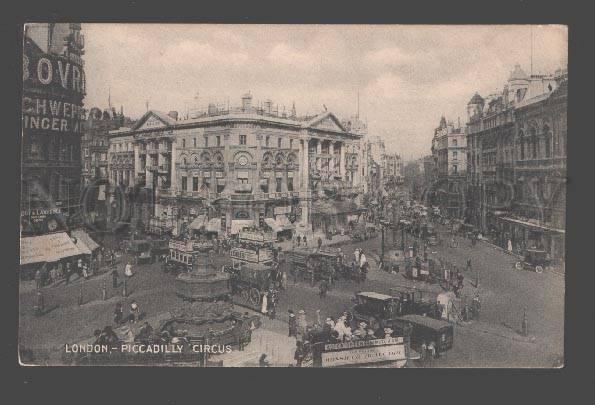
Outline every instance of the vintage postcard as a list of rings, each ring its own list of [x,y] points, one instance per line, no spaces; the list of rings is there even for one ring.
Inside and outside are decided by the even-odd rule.
[[[568,31],[564,25],[283,25],[30,23],[23,26],[23,68],[18,351],[21,365],[128,365],[192,367],[418,367],[435,368],[468,367],[554,368],[564,366],[565,222],[566,208]]]

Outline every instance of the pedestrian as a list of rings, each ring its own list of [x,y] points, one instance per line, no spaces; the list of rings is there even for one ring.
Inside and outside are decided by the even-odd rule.
[[[471,260],[472,259],[468,258],[466,264],[466,271],[471,271]]]
[[[77,262],[77,273],[81,278],[83,275],[83,262],[81,258],[79,258]]]
[[[423,365],[425,366],[427,355],[427,347],[426,342],[424,339],[420,347],[420,359]]]
[[[436,346],[434,342],[432,340],[428,346],[429,358],[432,359],[436,358],[437,357]]]
[[[130,262],[128,262],[125,267],[125,272],[124,272],[126,277],[131,278],[133,275],[134,274],[132,270],[132,266]]]
[[[299,234],[297,236],[296,234],[297,246],[298,247],[300,247],[301,242],[301,238]]]
[[[322,298],[326,298],[328,290],[328,281],[325,279],[324,279],[320,282],[319,289],[319,296],[322,300]]]
[[[263,353],[260,357],[259,362],[259,366],[262,367],[269,367],[270,365],[269,361],[267,359],[267,355]]]
[[[322,246],[322,240],[319,236],[317,240],[318,248],[320,250]]]
[[[71,264],[71,262],[67,262],[66,264],[66,268],[65,273],[66,284],[69,284],[70,277],[72,273]]]
[[[111,274],[112,276],[112,281],[113,287],[114,289],[118,287],[118,282],[119,274],[117,270],[118,269],[114,269]]]
[[[287,273],[284,269],[281,274],[281,289],[285,291],[287,288]]]
[[[303,241],[304,247],[307,247],[307,240],[306,235],[303,235]]]
[[[114,323],[119,324],[122,322],[123,318],[123,311],[122,304],[120,303],[116,303],[116,306],[114,312]]]
[[[302,342],[297,342],[296,345],[296,349],[294,353],[294,360],[296,360],[296,366],[298,367],[302,367],[302,363],[305,355]]]
[[[288,328],[288,336],[291,337],[295,337],[297,333],[297,321],[293,310],[289,309],[291,310],[288,310],[289,317]]]
[[[140,309],[136,301],[132,300],[130,307],[130,317],[129,319],[134,323],[136,323],[140,318]]]
[[[296,337],[299,340],[303,341],[306,334],[307,328],[308,327],[307,322],[305,311],[303,309],[298,311],[298,313],[296,321],[297,329],[297,333]]]
[[[261,309],[261,313],[263,314],[267,314],[268,304],[268,298],[266,293],[262,295]]]
[[[42,276],[41,269],[38,268],[36,272],[35,273],[36,289],[38,290],[42,288]]]
[[[83,277],[86,279],[88,279],[89,275],[87,263],[83,263],[82,270]]]

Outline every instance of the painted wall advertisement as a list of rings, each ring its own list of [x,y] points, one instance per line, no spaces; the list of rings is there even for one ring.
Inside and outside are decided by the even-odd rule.
[[[85,92],[85,74],[80,59],[70,58],[64,55],[44,54],[33,41],[27,39],[24,47],[23,64],[23,71],[24,93],[22,109],[23,113],[23,129],[31,131],[35,130],[70,133],[83,133],[82,123],[85,117],[85,113],[82,103]]]

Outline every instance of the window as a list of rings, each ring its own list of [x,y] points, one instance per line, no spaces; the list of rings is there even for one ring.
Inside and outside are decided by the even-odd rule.
[[[86,148],[84,150],[85,157],[89,157],[89,150],[90,149]]]
[[[458,160],[458,153],[459,152],[455,151],[453,153],[453,160]]]
[[[457,146],[457,139],[453,139],[453,146]]]
[[[248,184],[249,173],[245,171],[240,171],[242,172],[237,172],[237,178],[239,183],[242,184]]]
[[[520,155],[520,160],[524,160],[525,158],[525,142],[523,137],[524,135],[522,131],[519,133]]]
[[[193,138],[193,146],[195,149],[197,145],[196,141],[196,138]]]
[[[187,191],[187,177],[182,175],[181,182],[182,191]]]
[[[225,188],[225,184],[220,184],[218,181],[217,186],[217,193],[222,193]]]
[[[291,178],[288,178],[288,182],[287,185],[288,191],[292,191],[294,190],[293,187],[293,178],[289,177]]]
[[[537,145],[538,141],[537,138],[534,137],[532,140],[532,155],[533,159],[537,159]]]
[[[194,176],[196,177],[193,177],[193,180],[192,191],[198,191],[198,177]]]
[[[293,147],[293,139],[290,139],[289,141],[290,143],[289,148],[292,149]]]
[[[282,190],[282,178],[276,178],[276,192],[281,192]]]
[[[270,136],[266,136],[265,141],[265,147],[269,147],[270,141]]]
[[[206,135],[204,137],[204,142],[205,140],[204,144],[206,148],[207,147],[209,146],[208,141],[208,136]]]
[[[281,148],[282,146],[282,138],[278,138],[278,148]]]
[[[245,135],[239,135],[239,144],[242,145],[246,145],[247,141],[247,136]]]
[[[453,174],[457,174],[458,172],[458,167],[457,165],[453,165]]]
[[[185,148],[186,147],[186,143],[185,139],[182,139],[182,148]]]
[[[547,125],[544,129],[545,137],[544,141],[545,157],[550,159],[551,155],[551,137],[552,139],[551,133]]]
[[[220,136],[216,136],[216,145],[217,147],[221,146],[221,138]]]
[[[41,158],[41,149],[40,144],[36,142],[32,142],[30,146],[30,158],[33,159],[37,159]]]

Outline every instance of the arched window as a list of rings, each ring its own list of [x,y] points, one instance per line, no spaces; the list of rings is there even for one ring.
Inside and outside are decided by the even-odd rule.
[[[193,158],[193,162],[192,160],[193,165],[198,165],[199,163],[199,159],[197,155],[194,155]]]
[[[185,167],[187,164],[187,160],[186,156],[183,156],[182,159],[182,163]]]
[[[519,133],[519,137],[520,155],[520,160],[524,160],[525,158],[525,145],[524,134],[522,130]]]
[[[550,130],[548,126],[546,125],[543,130],[544,136],[544,149],[546,159],[551,157],[551,151],[552,135]]]

